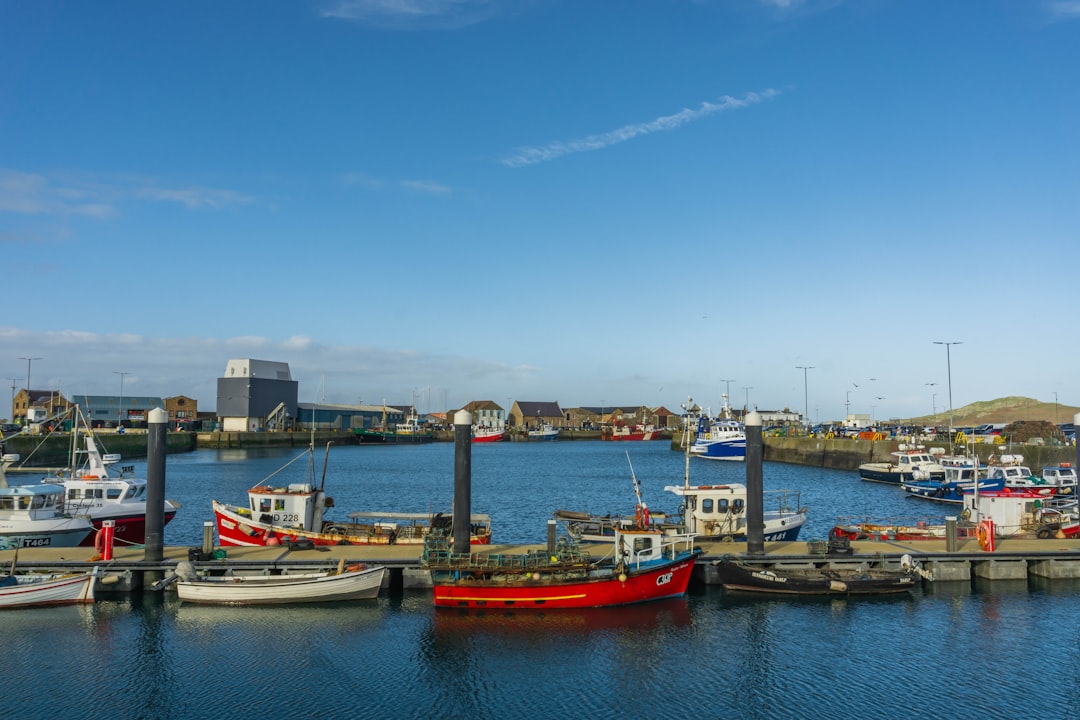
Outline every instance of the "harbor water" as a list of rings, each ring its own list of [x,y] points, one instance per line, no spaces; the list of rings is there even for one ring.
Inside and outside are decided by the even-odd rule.
[[[687,598],[615,609],[579,611],[435,611],[427,591],[384,594],[372,601],[309,607],[234,608],[181,605],[171,593],[102,601],[90,606],[8,611],[0,615],[0,641],[5,649],[5,718],[111,718],[181,719],[234,717],[329,718],[577,718],[617,714],[642,718],[1080,718],[1080,582],[1027,580],[924,585],[909,595],[883,597],[764,599],[693,585]],[[630,465],[652,510],[675,510],[675,498],[662,488],[683,482],[685,461],[665,443],[508,443],[472,448],[473,511],[491,514],[496,542],[543,542],[546,522],[555,508],[627,513],[634,505]],[[449,511],[453,487],[453,446],[437,445],[333,448],[324,478],[339,520],[352,510]],[[166,496],[184,504],[166,532],[166,544],[199,546],[212,499],[243,502],[247,488],[271,475],[299,452],[226,450],[168,456]],[[798,490],[811,515],[800,539],[823,539],[838,516],[934,517],[943,507],[903,496],[898,488],[859,481],[857,473],[768,463],[764,469],[764,488]],[[693,460],[690,481],[701,485],[744,481],[744,465]],[[303,458],[269,480],[276,485],[307,480],[308,462]],[[314,463],[315,482],[322,482],[324,458],[320,449]]]

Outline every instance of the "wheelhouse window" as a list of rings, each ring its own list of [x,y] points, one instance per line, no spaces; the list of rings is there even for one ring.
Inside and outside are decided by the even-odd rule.
[[[714,501],[711,499],[703,499],[702,502],[702,509],[701,507],[703,513],[710,514],[714,512]]]
[[[639,537],[634,539],[634,553],[639,554],[651,550],[653,546],[653,538],[649,537]]]

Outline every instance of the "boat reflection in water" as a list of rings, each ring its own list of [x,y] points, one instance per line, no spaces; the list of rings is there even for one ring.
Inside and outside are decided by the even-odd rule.
[[[442,641],[471,638],[481,635],[528,640],[535,635],[576,635],[611,632],[644,632],[692,625],[692,615],[686,596],[611,608],[589,608],[544,610],[526,609],[485,609],[435,608],[433,626],[435,636]]]

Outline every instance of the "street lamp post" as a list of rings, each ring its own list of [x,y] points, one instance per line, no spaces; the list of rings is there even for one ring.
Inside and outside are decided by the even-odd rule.
[[[748,393],[750,389],[754,389],[750,386],[744,386],[743,388],[745,393],[744,400],[744,412],[749,412]]]
[[[724,405],[726,406],[730,401],[730,383],[736,381],[732,379],[725,379],[720,381],[726,383],[726,389],[724,397]]]
[[[949,435],[950,443],[954,441],[953,432],[953,405],[951,383],[951,354],[950,350],[952,345],[962,344],[962,341],[931,341],[935,344],[946,346],[947,356],[948,388],[950,421],[949,422]]]
[[[936,393],[932,393],[932,413],[935,417],[936,415]]]
[[[850,389],[846,391],[845,410],[845,423],[850,415],[850,394],[851,390]]]
[[[26,381],[27,385],[26,387],[28,395],[30,391],[30,381],[31,365],[32,361],[37,360],[44,359],[40,357],[21,357],[17,359],[28,361],[27,362],[27,379]]]
[[[123,390],[124,376],[131,373],[124,371],[113,371],[113,374],[117,374],[120,375],[120,397],[118,411],[118,417],[117,424],[118,432],[122,425],[121,415],[123,408]]]
[[[876,425],[876,420],[874,414],[874,408],[876,408],[876,406],[872,406],[872,423]],[[875,399],[880,401],[886,399],[885,397],[879,396],[875,396]]]
[[[815,369],[815,366],[796,366],[797,369],[804,369],[804,410],[807,424],[809,424],[808,401],[807,371],[810,369]]]
[[[29,415],[30,397],[31,393],[30,384],[31,364],[33,360],[39,360],[44,358],[38,357],[20,357],[18,359],[27,361],[27,374],[26,385],[27,397],[25,421],[28,425],[29,421]],[[12,420],[14,420],[14,409],[13,407]]]

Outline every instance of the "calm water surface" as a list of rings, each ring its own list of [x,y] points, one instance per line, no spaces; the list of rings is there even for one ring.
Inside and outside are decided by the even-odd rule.
[[[100,602],[90,607],[11,611],[0,616],[6,688],[3,717],[20,718],[580,718],[614,714],[638,718],[1080,718],[1080,583],[1021,582],[931,584],[903,597],[846,599],[750,599],[698,586],[684,599],[611,610],[540,612],[434,610],[427,592],[408,592],[352,604],[287,608],[206,608],[180,604],[169,594]],[[633,505],[627,450],[650,507],[673,509],[662,487],[682,482],[684,460],[664,443],[582,443],[508,444],[473,449],[473,509],[492,514],[499,541],[541,541],[549,514],[557,507],[619,512]],[[326,482],[341,514],[356,509],[449,510],[453,481],[453,447],[442,445],[333,449]],[[202,451],[167,459],[167,495],[185,506],[165,531],[168,544],[199,544],[211,497],[233,501],[297,452]],[[797,489],[812,514],[803,539],[824,538],[836,515],[924,515],[938,506],[904,498],[896,488],[861,482],[855,473],[766,464],[765,489]],[[745,479],[744,466],[694,461],[691,481],[711,484]],[[303,462],[290,468],[280,481],[299,481],[307,469]]]

